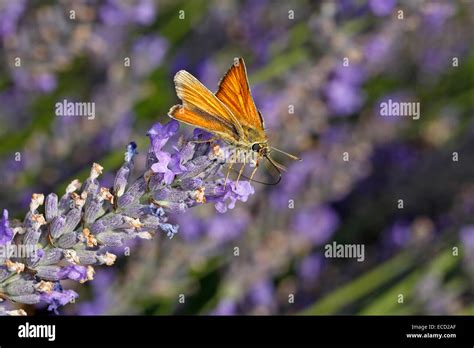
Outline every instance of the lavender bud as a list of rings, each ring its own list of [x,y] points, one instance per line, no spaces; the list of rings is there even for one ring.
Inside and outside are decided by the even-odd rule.
[[[35,304],[40,302],[40,295],[36,294],[29,294],[27,295],[13,296],[9,298],[14,302],[15,302],[27,304]]]
[[[135,218],[137,218],[143,215],[150,213],[148,205],[138,204],[133,204],[135,205],[128,206],[123,210],[123,214],[130,217]],[[125,195],[120,198],[126,197],[126,193]]]
[[[143,196],[143,195],[146,191],[147,185],[146,181],[144,177],[137,179],[129,188],[126,193],[130,193],[135,199],[138,199]]]
[[[107,246],[114,247],[122,246],[123,242],[123,238],[125,237],[125,233],[116,232],[118,233],[110,232],[104,232],[97,235],[97,240],[103,244]]]
[[[34,283],[33,281],[27,281],[20,279],[11,283],[6,287],[6,291],[9,295],[16,296],[31,294],[35,292]]]
[[[159,228],[159,227],[162,222],[160,218],[156,216],[150,215],[148,215],[141,219],[142,225],[142,227],[147,229],[151,229],[155,230]]]
[[[38,194],[34,193],[32,196],[30,204],[30,212],[34,213],[37,209],[39,206],[43,205],[44,201],[44,195],[42,194]]]
[[[45,206],[45,213],[46,221],[51,222],[58,214],[58,197],[55,193],[51,193],[46,197]]]
[[[125,191],[130,173],[130,169],[128,165],[128,163],[127,163],[123,165],[122,166],[117,173],[114,181],[114,185],[113,187],[116,197],[121,197]]]
[[[177,202],[158,201],[157,203],[163,208],[167,211],[171,213],[182,213],[186,211],[187,209],[187,205],[183,202],[175,203]]]
[[[59,237],[63,232],[66,221],[66,220],[65,216],[61,215],[53,219],[50,226],[50,233],[52,238],[55,239]]]
[[[181,164],[185,164],[193,158],[195,153],[195,143],[187,142],[184,146],[182,150],[180,152],[180,156]]]
[[[137,149],[137,145],[136,143],[132,141],[127,146],[125,154],[125,162],[128,163],[132,164],[133,163],[133,159],[136,154],[138,154]]]
[[[118,206],[121,208],[123,208],[131,204],[135,201],[135,197],[131,194],[130,193],[126,193],[118,198]]]
[[[87,204],[86,205],[84,213],[84,220],[86,224],[89,224],[93,222],[97,219],[101,212],[103,203],[103,200],[97,197],[95,197]]]
[[[76,179],[75,179],[68,185],[66,189],[66,193],[62,196],[58,204],[58,210],[59,214],[63,214],[68,211],[71,207],[73,203],[73,201],[70,195],[81,187],[81,183]]]
[[[117,214],[110,214],[103,217],[97,221],[92,225],[90,229],[93,234],[96,234],[101,232],[110,231],[122,225],[123,225],[123,219],[121,215]]]
[[[79,250],[75,252],[77,253],[76,254],[79,259],[81,265],[91,265],[96,263],[97,261],[97,255],[96,251],[84,250]]]
[[[88,196],[92,197],[96,197],[98,194],[100,189],[100,185],[97,179],[91,179],[89,178],[85,181],[83,191],[86,192],[87,192]]]
[[[4,268],[0,268],[0,281],[2,281],[9,276],[10,276],[10,272],[6,269]]]
[[[35,270],[37,271],[36,276],[45,280],[56,281],[60,279],[58,273],[61,267],[52,265],[47,265],[49,266],[37,266]]]
[[[180,186],[183,190],[188,191],[195,190],[200,187],[203,186],[203,182],[201,179],[195,178],[186,178],[182,180],[181,179]]]
[[[61,236],[58,240],[57,243],[60,248],[64,248],[65,249],[73,247],[78,241],[79,240],[76,232],[70,232],[62,235]]]
[[[66,219],[64,227],[62,231],[63,234],[66,233],[72,232],[76,227],[79,223],[81,219],[81,209],[79,208],[74,208],[70,210],[66,216]]]
[[[156,201],[180,202],[185,200],[190,197],[189,196],[188,192],[170,188],[165,188],[157,192],[154,192],[153,197]]]
[[[57,263],[61,260],[63,256],[63,251],[59,248],[54,248],[52,249],[46,250],[44,255],[39,262],[39,265],[43,266],[44,265],[49,265]]]
[[[40,238],[42,230],[37,230],[33,228],[28,228],[24,236],[23,243],[23,244],[28,245],[36,245],[38,242]]]

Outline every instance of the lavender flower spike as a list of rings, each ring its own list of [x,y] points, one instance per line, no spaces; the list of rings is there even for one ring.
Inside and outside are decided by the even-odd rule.
[[[179,125],[175,120],[164,125],[157,123],[149,130],[150,146],[147,156],[147,167],[144,173],[133,175],[136,144],[132,142],[127,147],[123,164],[116,174],[112,191],[100,185],[99,177],[103,168],[95,162],[89,176],[82,185],[77,179],[70,183],[59,200],[57,194],[33,194],[29,210],[23,222],[16,222],[12,228],[5,209],[0,221],[0,247],[7,244],[26,245],[32,249],[32,255],[18,255],[0,260],[0,297],[11,302],[29,304],[48,303],[48,309],[57,313],[59,308],[76,299],[78,295],[75,291],[62,288],[61,280],[71,280],[81,283],[93,280],[96,267],[103,265],[112,266],[118,256],[108,251],[108,247],[120,247],[126,240],[135,238],[150,239],[157,233],[165,233],[170,239],[178,233],[179,226],[168,222],[168,213],[182,213],[192,207],[210,202],[214,203],[217,211],[222,213],[233,208],[238,200],[245,202],[254,191],[249,182],[243,181],[238,183],[230,182],[224,187],[224,176],[221,169],[223,164],[216,154],[219,150],[215,144],[191,142],[207,136],[201,131],[195,131],[193,136],[186,140],[179,138],[167,151],[165,147],[179,130]],[[8,311],[0,306],[0,315],[25,315],[23,309]]]

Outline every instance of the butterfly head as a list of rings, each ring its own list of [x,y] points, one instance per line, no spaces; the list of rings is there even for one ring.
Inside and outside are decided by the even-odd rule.
[[[254,142],[251,147],[252,151],[256,152],[259,156],[264,157],[269,153],[269,147],[267,143],[265,142]]]

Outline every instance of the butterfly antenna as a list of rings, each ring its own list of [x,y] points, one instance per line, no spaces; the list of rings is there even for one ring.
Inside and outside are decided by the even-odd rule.
[[[271,149],[275,151],[283,154],[289,157],[294,160],[301,161],[302,161],[302,159],[298,157],[288,153],[284,151],[274,147],[270,147]]]

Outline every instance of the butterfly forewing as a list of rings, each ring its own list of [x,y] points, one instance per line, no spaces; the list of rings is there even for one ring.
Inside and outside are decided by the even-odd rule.
[[[225,104],[242,125],[259,130],[263,131],[264,127],[263,119],[257,109],[251,94],[245,64],[243,58],[238,58],[220,82],[216,97]]]

